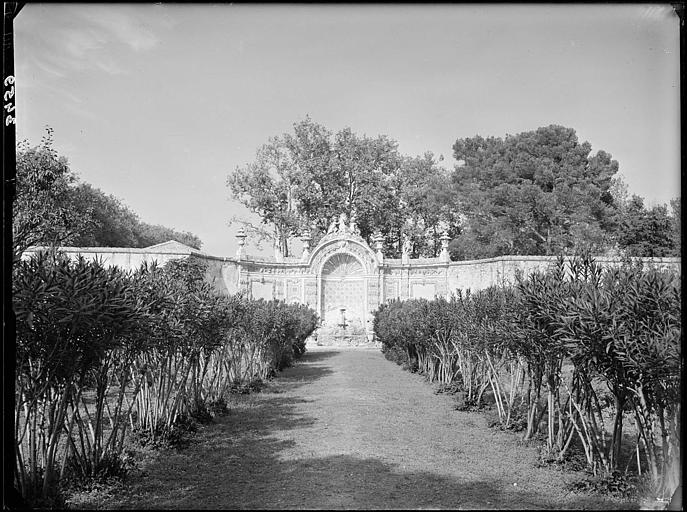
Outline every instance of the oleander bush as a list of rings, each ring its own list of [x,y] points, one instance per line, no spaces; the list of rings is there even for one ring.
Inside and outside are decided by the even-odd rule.
[[[60,481],[86,483],[121,475],[127,468],[122,455],[127,437],[134,431],[140,443],[155,446],[183,444],[197,422],[207,422],[226,406],[227,394],[238,386],[248,388],[284,368],[305,352],[305,340],[318,325],[317,314],[306,306],[246,299],[243,295],[221,296],[205,280],[206,267],[194,260],[173,260],[164,266],[144,265],[136,271],[127,272],[82,258],[72,260],[52,250],[17,263],[13,270],[13,305],[16,316],[15,449],[15,485],[30,506],[60,506]]]
[[[460,390],[459,408],[480,409],[488,393],[502,428],[524,432],[524,439],[545,438],[544,459],[560,463],[570,458],[573,446],[581,446],[588,468],[595,477],[607,478],[632,466],[640,473],[648,471],[656,495],[671,494],[680,481],[680,444],[681,404],[680,399],[681,287],[678,273],[656,269],[628,260],[616,268],[602,268],[588,254],[564,260],[561,256],[551,270],[518,276],[513,286],[500,286],[474,292],[459,292],[447,299],[394,301],[381,305],[374,317],[375,334],[387,358],[416,369],[444,389],[453,386]],[[633,416],[636,447],[622,462],[624,424]]]
[[[134,297],[131,284],[124,273],[80,258],[74,263],[56,253],[45,252],[16,266],[13,283],[13,304],[16,315],[17,348],[16,353],[15,410],[15,478],[17,487],[29,503],[40,503],[55,493],[56,483],[68,460],[79,465],[84,473],[94,474],[121,444],[122,428],[111,416],[117,417],[121,411],[121,403],[115,403],[112,410],[105,400],[108,378],[122,369],[119,363],[141,348],[147,327],[147,318]],[[106,433],[105,425],[108,414],[110,418],[110,431]]]

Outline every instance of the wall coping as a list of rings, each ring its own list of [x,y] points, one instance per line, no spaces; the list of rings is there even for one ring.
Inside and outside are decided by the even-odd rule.
[[[147,248],[97,247],[60,247],[59,250],[66,253],[97,253],[162,255],[179,256],[192,256],[204,259],[242,264],[279,268],[299,268],[308,267],[308,262],[298,261],[288,261],[280,262],[249,258],[242,258],[213,256],[191,248],[187,251],[181,251],[177,249],[165,251],[163,247],[152,246]],[[395,268],[412,267],[437,267],[469,265],[498,262],[537,261],[543,262],[548,261],[554,262],[559,257],[555,256],[506,255],[483,259],[452,261],[446,262],[431,258],[410,259],[408,263],[404,264],[401,259],[385,259],[380,267],[391,267]],[[681,263],[681,257],[631,257],[630,260],[657,263]],[[619,263],[623,262],[625,258],[614,256],[592,256],[595,261],[608,263],[612,262]],[[35,246],[26,249],[25,253],[35,253],[49,248],[45,246]],[[565,261],[571,260],[572,256],[566,256]]]
[[[465,264],[485,263],[503,261],[556,261],[558,257],[554,255],[548,256],[510,255],[474,260],[462,260],[449,262],[450,265]],[[630,257],[629,259],[633,261],[641,260],[646,262],[650,261],[660,263],[681,263],[681,257]],[[596,262],[623,262],[625,258],[617,256],[591,256]],[[565,261],[571,260],[573,256],[564,256]]]
[[[161,254],[184,255],[193,254],[201,256],[206,256],[206,254],[194,249],[187,250],[166,250],[154,246],[146,248],[133,248],[111,247],[76,247],[60,246],[59,250],[66,253],[76,253],[87,252],[94,253],[149,254]],[[26,249],[25,253],[32,253],[50,249],[48,246],[34,246]]]

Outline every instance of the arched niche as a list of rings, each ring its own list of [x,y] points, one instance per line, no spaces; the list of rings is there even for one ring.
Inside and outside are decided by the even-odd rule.
[[[322,278],[342,278],[352,276],[360,276],[366,273],[363,265],[359,259],[353,255],[347,252],[342,252],[331,255],[324,263],[321,272]]]
[[[358,332],[365,332],[369,327],[369,310],[376,308],[378,300],[378,279],[379,267],[375,253],[369,247],[361,237],[349,233],[343,234],[336,233],[325,236],[315,249],[308,262],[310,272],[317,277],[317,310],[325,327],[337,327],[340,322],[341,309],[345,309],[346,322],[350,321],[350,328],[357,328]]]
[[[309,268],[311,273],[321,277],[326,264],[334,265],[337,260],[335,258],[332,263],[328,263],[335,255],[339,255],[343,258],[346,254],[359,262],[362,269],[362,274],[370,275],[378,273],[378,262],[375,254],[360,236],[350,235],[333,237],[329,235],[324,238],[313,251],[308,262]]]

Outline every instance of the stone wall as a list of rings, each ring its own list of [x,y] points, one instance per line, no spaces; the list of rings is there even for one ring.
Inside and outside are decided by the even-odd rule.
[[[279,263],[256,260],[217,257],[205,254],[180,244],[175,243],[143,248],[64,247],[60,250],[74,259],[80,255],[88,259],[99,259],[109,266],[117,266],[124,269],[137,269],[145,262],[163,265],[170,260],[182,258],[197,258],[207,263],[207,279],[222,294],[234,294],[243,289],[256,298],[276,298],[292,301],[315,303],[317,298],[318,277],[306,262]],[[480,290],[496,284],[513,282],[517,271],[527,274],[537,270],[544,270],[555,264],[557,257],[535,256],[503,256],[481,260],[429,263],[427,258],[418,263],[411,259],[409,264],[402,264],[400,259],[388,259],[378,266],[378,273],[367,274],[363,277],[372,288],[380,288],[376,296],[382,301],[399,298],[429,298],[435,295],[445,295],[459,289]],[[681,273],[681,258],[640,258],[646,263],[662,268],[672,268]],[[596,261],[605,266],[619,266],[623,261],[619,258],[597,257]],[[24,253],[23,258],[27,258],[42,248],[32,248]]]
[[[527,274],[537,270],[543,270],[555,264],[556,257],[532,256],[506,256],[481,260],[450,262],[429,258],[416,260],[380,259],[358,235],[333,233],[325,237],[310,255],[282,262],[261,261],[244,257],[232,258],[211,256],[174,241],[142,249],[116,248],[91,248],[65,247],[61,250],[70,257],[98,258],[106,264],[126,269],[137,269],[143,262],[163,264],[171,260],[181,258],[195,258],[207,263],[207,279],[219,293],[230,295],[242,291],[253,298],[276,299],[307,304],[316,310],[325,323],[341,323],[339,309],[344,308],[348,311],[347,320],[354,321],[370,328],[371,315],[381,303],[393,299],[425,298],[430,299],[437,295],[446,296],[459,290],[479,290],[497,284],[514,282],[517,271]],[[643,258],[644,262],[664,268],[672,268],[681,273],[681,258]],[[622,264],[622,259],[598,257],[596,261],[606,266],[616,266]],[[26,251],[25,258],[41,248]]]
[[[432,298],[470,289],[476,291],[497,284],[514,282],[517,271],[526,274],[552,266],[556,261],[556,257],[528,256],[506,256],[481,260],[449,262],[440,258],[410,259],[385,259],[372,251],[362,238],[352,233],[332,233],[323,238],[311,254],[306,254],[300,259],[293,258],[283,262],[266,261],[242,257],[232,258],[211,256],[174,241],[142,249],[116,248],[89,248],[65,247],[61,250],[69,256],[100,260],[109,265],[131,270],[139,268],[143,262],[163,265],[172,259],[193,258],[206,262],[207,279],[219,293],[230,295],[241,291],[256,299],[278,299],[306,304],[316,310],[322,321],[317,344],[365,344],[372,341],[372,316],[379,304],[393,299]],[[681,270],[681,258],[644,258],[645,263]],[[600,258],[596,260],[606,266],[617,266],[623,262],[619,258]],[[24,258],[41,248],[25,251]]]
[[[81,256],[90,260],[98,260],[103,262],[105,266],[114,266],[124,269],[136,269],[145,263],[149,264],[156,262],[161,266],[171,260],[188,257],[195,252],[192,250],[165,250],[166,248],[162,248],[158,250],[147,248],[140,249],[136,248],[79,247],[63,247],[59,250],[71,258],[75,259]],[[22,256],[22,259],[29,258],[31,254],[38,252],[45,249],[41,247],[37,247],[26,250]]]

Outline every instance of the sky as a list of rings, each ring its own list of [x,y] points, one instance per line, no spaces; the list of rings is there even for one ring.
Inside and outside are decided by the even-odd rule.
[[[47,125],[54,129],[54,146],[83,181],[121,199],[144,221],[194,233],[203,240],[202,251],[217,256],[234,256],[238,224],[228,225],[232,217],[256,220],[256,216],[232,199],[225,180],[231,171],[254,160],[256,150],[270,138],[287,132],[307,116],[335,132],[347,126],[360,135],[385,135],[398,142],[399,152],[412,156],[430,151],[445,158],[441,165],[453,169],[452,145],[459,138],[515,134],[554,124],[575,128],[580,142],[589,141],[593,152],[604,150],[617,160],[630,192],[643,196],[648,207],[680,196],[679,23],[669,4],[592,5],[365,5],[31,4],[26,5],[15,20],[15,72],[17,80],[17,139],[38,145]],[[248,239],[248,253],[270,255],[271,247],[258,248]]]

